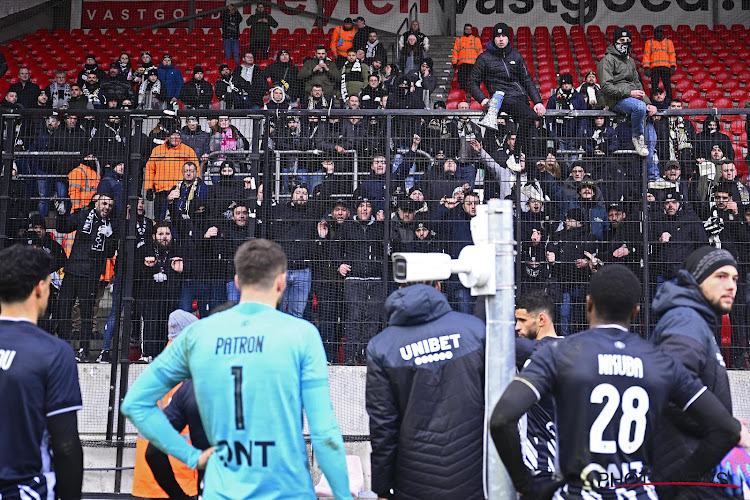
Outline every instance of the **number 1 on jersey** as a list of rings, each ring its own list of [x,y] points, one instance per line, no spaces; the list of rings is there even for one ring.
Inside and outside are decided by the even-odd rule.
[[[230,368],[234,379],[234,393],[235,415],[235,425],[237,430],[245,430],[243,407],[242,392],[242,374],[243,368],[240,366],[234,366]]]

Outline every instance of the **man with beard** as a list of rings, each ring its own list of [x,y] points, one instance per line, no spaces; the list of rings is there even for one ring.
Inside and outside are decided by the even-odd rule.
[[[239,246],[246,241],[255,237],[255,220],[249,216],[249,210],[244,202],[238,202],[231,210],[232,220],[223,220],[208,228],[199,245],[199,253],[206,258],[202,271],[209,274],[205,275],[204,281],[211,289],[212,295],[209,308],[209,312],[226,300],[238,302],[241,295],[234,282],[235,271],[234,264],[234,256]]]
[[[547,292],[551,292],[552,282],[552,269],[546,258],[546,239],[539,223],[531,223],[527,225],[527,235],[521,243],[521,251],[517,258],[521,259],[522,265],[521,273],[519,279],[519,294],[535,290],[543,290]]]
[[[607,217],[609,224],[609,228],[604,234],[604,242],[602,246],[601,258],[606,263],[620,263],[629,268],[637,277],[640,273],[640,263],[643,252],[643,246],[642,235],[639,230],[640,222],[627,220],[627,214],[620,203],[610,203],[607,209]]]
[[[236,170],[235,165],[229,161],[224,161],[220,167],[220,176],[218,182],[211,187],[208,203],[208,212],[212,220],[233,220],[233,209],[247,198],[244,192],[243,183],[240,179],[235,176]]]
[[[423,176],[421,186],[426,200],[431,206],[431,210],[436,210],[439,205],[444,205],[446,200],[452,197],[457,188],[461,188],[465,190],[470,188],[469,184],[456,175],[457,169],[457,162],[452,158],[447,158],[442,165],[436,165]]]
[[[211,102],[213,97],[213,88],[209,82],[204,79],[204,72],[202,67],[198,65],[193,68],[193,78],[184,84],[180,91],[180,99],[187,109],[210,109]]]
[[[167,196],[174,186],[176,181],[182,177],[184,165],[189,162],[198,166],[199,162],[194,150],[190,147],[182,143],[182,138],[179,130],[169,130],[167,136],[167,140],[153,149],[145,168],[145,181],[146,199],[154,202],[154,214],[159,218],[163,217],[166,206]],[[197,174],[200,175],[200,169]]]
[[[99,109],[106,106],[105,100],[101,90],[101,85],[99,77],[96,71],[91,71],[86,76],[86,80],[82,87],[82,91],[87,100],[88,100],[87,109]]]
[[[394,251],[406,251],[401,249],[409,243],[413,242],[416,238],[414,229],[416,224],[415,219],[416,214],[421,205],[418,201],[412,199],[405,195],[402,195],[398,198],[396,211],[391,214],[392,225],[391,234],[391,245]]]
[[[243,109],[260,109],[263,105],[263,97],[268,88],[267,81],[265,77],[263,69],[258,66],[254,63],[254,56],[252,52],[246,51],[243,56],[242,64],[236,67],[232,74],[232,82],[239,92],[236,96],[238,105],[236,107]]]
[[[603,109],[603,98],[601,94],[601,87],[597,82],[597,76],[595,70],[589,70],[585,75],[583,83],[579,86],[577,90],[584,98],[587,104],[587,109]]]
[[[680,162],[684,172],[691,172],[695,166],[698,143],[694,124],[682,116],[669,116],[664,119],[664,117],[656,123],[657,143],[657,151],[660,161],[676,160]],[[683,103],[676,99],[670,102],[668,110],[674,109],[679,110],[683,109]]]
[[[87,81],[88,74],[93,71],[97,74],[99,80],[102,80],[106,78],[106,72],[98,66],[95,56],[92,54],[88,54],[86,57],[84,66],[78,75],[77,80],[78,85],[82,87]]]
[[[384,234],[384,215],[379,211],[376,217],[373,213],[373,205],[369,199],[360,196],[357,200],[356,216],[343,225],[340,241],[333,244],[331,251],[331,259],[338,272],[344,279],[344,296],[346,303],[346,309],[344,323],[344,334],[346,341],[344,347],[345,363],[352,365],[365,360],[364,351],[368,341],[379,331],[383,320],[382,305],[386,292],[383,276]]]
[[[236,88],[232,82],[232,72],[229,66],[225,64],[221,64],[219,67],[219,77],[215,83],[215,93],[217,98],[220,102],[221,109],[234,109],[236,100],[235,97]]]
[[[327,200],[329,212],[317,225],[317,237],[315,241],[316,264],[313,268],[313,284],[318,299],[320,320],[320,331],[327,357],[329,363],[338,363],[339,351],[343,335],[344,317],[344,279],[339,273],[332,258],[331,252],[334,247],[340,244],[344,225],[349,220],[350,214],[349,207],[343,199],[337,198],[333,200]]]
[[[580,208],[583,214],[587,229],[597,240],[602,241],[605,233],[609,228],[607,220],[607,213],[602,202],[598,201],[596,198],[597,185],[590,177],[585,177],[578,185],[578,199],[570,204],[569,210]]]
[[[708,243],[708,239],[702,223],[693,212],[685,209],[682,205],[682,196],[673,189],[667,189],[665,193],[662,214],[654,214],[650,227],[651,231],[650,237],[652,255],[650,260],[654,268],[657,279],[657,287],[666,281],[675,280],[678,276],[680,264],[691,252],[699,247]]]
[[[379,72],[383,65],[387,64],[387,52],[384,46],[378,38],[378,33],[376,29],[372,28],[367,28],[367,29],[359,32],[357,34],[367,32],[366,41],[364,46],[355,48],[364,50],[365,54],[364,62],[370,66],[371,66],[371,74],[376,74]],[[372,71],[373,62],[378,60],[377,71]]]
[[[346,59],[341,69],[341,98],[346,101],[350,95],[358,95],[360,91],[364,88],[368,81],[369,73],[369,66],[356,58],[356,51],[353,47],[346,52]]]
[[[327,55],[325,47],[321,45],[316,47],[314,56],[306,59],[303,64],[299,72],[299,79],[304,83],[303,96],[309,96],[316,85],[320,86],[322,90],[322,95],[331,96],[338,94],[340,91],[341,74],[339,68]],[[309,104],[303,104],[302,107],[308,109],[312,109]],[[316,107],[313,109],[322,109]],[[323,109],[329,108],[324,106]]]
[[[316,227],[314,211],[308,202],[309,194],[306,185],[300,184],[293,189],[291,202],[278,205],[272,209],[272,219],[268,229],[269,239],[279,244],[283,249],[288,258],[287,285],[283,295],[281,310],[299,318],[303,317],[307,304],[312,283],[311,268],[313,263],[315,234]]]
[[[99,197],[92,208],[85,208],[70,215],[60,214],[57,219],[56,230],[63,233],[77,232],[65,270],[56,317],[59,323],[59,336],[64,340],[70,341],[80,336],[80,343],[76,357],[79,362],[88,361],[89,351],[89,340],[91,335],[93,310],[101,274],[105,271],[106,261],[113,256],[117,247],[119,235],[111,217],[114,206],[114,201],[111,193],[99,193]],[[81,332],[72,332],[71,311],[77,298],[79,303],[81,320]]]
[[[136,267],[144,295],[142,306],[144,324],[143,335],[143,355],[138,362],[149,363],[163,350],[167,343],[167,338],[164,332],[170,312],[177,309],[185,264],[182,256],[172,236],[171,226],[168,222],[162,221],[155,224],[152,242],[141,247],[136,260]]]
[[[716,396],[726,410],[732,413],[732,400],[725,362],[716,343],[716,335],[722,323],[721,316],[731,312],[737,290],[738,265],[731,253],[724,249],[702,246],[689,253],[677,273],[676,282],[665,283],[656,294],[653,305],[655,313],[661,316],[653,332],[650,340],[693,374]],[[653,478],[655,482],[672,481],[672,477],[664,475],[665,469],[679,470],[695,452],[699,442],[691,430],[697,428],[694,420],[681,413],[677,406],[669,406],[665,411],[655,446],[660,450],[653,465]],[[726,494],[719,488],[692,486],[658,487],[659,498],[676,499],[714,499],[725,498]],[[703,470],[709,482],[723,469],[717,467],[712,470]],[[740,442],[744,447],[749,444]]]

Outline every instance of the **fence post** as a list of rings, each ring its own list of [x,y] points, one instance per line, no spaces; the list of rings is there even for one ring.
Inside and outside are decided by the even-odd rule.
[[[384,204],[385,222],[384,220],[383,264],[382,268],[383,278],[383,289],[384,291],[383,304],[388,296],[389,283],[388,279],[389,273],[390,235],[391,225],[391,204],[392,190],[391,181],[393,176],[392,167],[392,153],[390,148],[386,148],[386,188]],[[389,113],[387,117],[386,128],[386,139],[388,145],[390,143],[392,132],[392,117]]]
[[[18,115],[2,115],[3,123],[0,124],[5,134],[2,160],[3,164],[2,177],[0,180],[0,250],[4,249],[8,244],[9,239],[6,233],[7,229],[9,198],[10,188],[12,177],[12,170],[14,162],[14,142],[15,120]]]
[[[124,241],[124,250],[122,256],[125,260],[124,273],[124,281],[122,303],[124,310],[122,334],[119,339],[119,350],[115,351],[117,363],[113,362],[113,366],[120,365],[119,396],[117,407],[116,463],[114,486],[114,492],[119,493],[121,488],[123,455],[124,451],[124,438],[126,423],[125,417],[119,410],[128,389],[130,359],[124,354],[129,352],[132,324],[132,309],[135,302],[133,295],[135,266],[135,258],[137,234],[136,228],[137,206],[139,196],[141,189],[141,170],[140,139],[143,123],[143,117],[137,116],[133,118],[135,122],[134,133],[129,136],[130,142],[128,161],[126,167],[128,175],[125,179],[128,199],[132,212],[130,217],[127,221],[127,235]]]
[[[511,201],[493,199],[488,201],[488,238],[495,250],[495,267],[496,293],[485,297],[486,303],[487,326],[485,384],[485,461],[487,465],[486,490],[489,500],[503,500],[517,497],[511,479],[488,433],[489,420],[493,410],[505,389],[512,381],[515,371],[514,280],[513,271],[514,267],[513,212]]]
[[[642,336],[647,339],[650,338],[650,309],[651,305],[649,276],[649,246],[650,214],[648,210],[648,165],[647,158],[643,157],[641,161],[642,167],[642,207],[643,217],[642,240],[643,248],[642,252],[643,266],[643,301],[642,305],[643,315],[643,329]]]

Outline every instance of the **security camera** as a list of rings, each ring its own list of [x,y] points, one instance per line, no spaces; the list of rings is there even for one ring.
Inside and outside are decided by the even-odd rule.
[[[436,281],[448,279],[452,273],[452,261],[450,255],[441,253],[395,253],[393,256],[393,271],[395,281],[399,283],[429,281]]]

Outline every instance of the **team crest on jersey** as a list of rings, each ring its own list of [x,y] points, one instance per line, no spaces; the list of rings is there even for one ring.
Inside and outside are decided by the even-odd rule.
[[[618,349],[623,349],[627,346],[622,342],[620,341],[616,341],[615,343],[614,341],[614,347]]]

